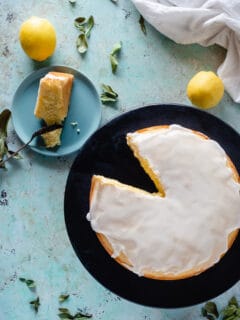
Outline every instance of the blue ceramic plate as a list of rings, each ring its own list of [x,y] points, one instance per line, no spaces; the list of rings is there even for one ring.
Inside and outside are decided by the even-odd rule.
[[[101,117],[101,106],[98,94],[94,86],[86,76],[74,69],[62,66],[50,66],[36,71],[31,74],[21,83],[14,96],[12,107],[12,118],[14,127],[20,139],[25,143],[29,140],[32,134],[43,126],[43,122],[34,116],[34,110],[37,97],[40,79],[46,75],[49,71],[56,71],[74,74],[74,80],[71,97],[68,115],[64,122],[64,126],[61,137],[61,144],[59,147],[48,149],[44,146],[42,139],[35,138],[29,146],[36,152],[49,156],[61,156],[69,154],[79,150],[92,133],[98,128]],[[72,123],[77,123],[77,125],[73,127]]]

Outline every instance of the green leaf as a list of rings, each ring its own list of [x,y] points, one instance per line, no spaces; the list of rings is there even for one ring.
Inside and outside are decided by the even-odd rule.
[[[79,52],[80,53],[82,54],[86,52],[88,48],[88,45],[86,37],[84,33],[82,33],[78,36],[77,40],[76,45]]]
[[[224,317],[221,319],[228,320],[239,320],[239,317],[234,314],[226,317]]]
[[[69,298],[69,294],[66,295],[62,294],[61,294],[58,299],[60,303],[64,302],[65,301]]]
[[[228,304],[228,306],[233,305],[235,305],[238,309],[239,305],[237,301],[236,297],[233,296],[229,301]]]
[[[74,20],[74,24],[77,29],[81,32],[76,41],[76,45],[79,52],[82,54],[86,52],[88,48],[88,45],[87,38],[91,37],[90,36],[90,34],[95,22],[93,17],[92,15],[87,19],[84,17],[79,17]]]
[[[118,97],[118,94],[114,91],[110,85],[108,85],[102,84],[102,88],[107,95],[111,97],[116,98]]]
[[[208,319],[211,320],[217,319],[219,315],[219,312],[218,312],[216,304],[213,302],[210,301],[206,303],[202,309],[202,315]]]
[[[73,314],[72,316],[69,310],[70,309],[65,308],[60,308],[58,309],[60,312],[58,315],[60,319],[68,320],[69,319],[74,319]]]
[[[116,54],[121,50],[122,46],[121,40],[120,42],[116,43],[113,47],[112,52],[111,50],[111,55],[115,55]]]
[[[114,74],[116,71],[118,66],[118,62],[115,56],[110,55],[110,59],[112,71]]]
[[[100,97],[100,98],[102,102],[102,103],[115,102],[117,101],[118,95],[112,88],[112,87],[108,85],[102,84],[102,89],[103,91]]]
[[[222,310],[223,319],[228,319],[228,317],[235,315],[236,312],[238,308],[237,309],[236,305],[231,305],[229,306],[228,306]]]
[[[19,278],[20,281],[24,283],[29,287],[27,288],[35,288],[36,286],[35,282],[34,281],[34,280],[22,278]]]
[[[146,35],[147,34],[145,25],[145,21],[142,15],[140,15],[139,22],[142,32]]]
[[[29,302],[31,304],[37,314],[40,304],[40,300],[38,296],[36,299]]]
[[[0,137],[2,138],[6,138],[7,136],[7,128],[8,122],[11,116],[11,111],[8,109],[4,109],[0,114]]]
[[[114,73],[116,72],[118,65],[118,63],[117,56],[120,51],[122,47],[122,45],[121,41],[119,42],[114,45],[112,50],[110,54],[110,59],[112,71]]]
[[[64,313],[60,313],[59,315],[58,313],[58,317],[63,320],[75,319],[72,317],[74,316],[69,315],[71,314]]]
[[[86,18],[84,17],[79,17],[74,20],[74,24],[77,29],[81,29],[79,30],[82,31],[82,26],[83,28],[84,31],[85,29],[83,26],[86,22]]]
[[[7,128],[9,120],[11,116],[11,111],[8,109],[4,109],[0,114],[0,162],[1,162],[6,154],[7,154],[8,150],[7,141],[6,143],[7,135]],[[0,167],[5,167],[4,165],[2,166],[0,164]]]
[[[73,320],[74,319],[77,320],[85,318],[92,318],[92,314],[87,313],[80,311],[78,311],[74,316]]]
[[[92,29],[95,23],[94,20],[93,16],[91,15],[88,19],[86,23],[86,27],[85,32],[86,37],[89,37]]]
[[[80,32],[84,33],[86,37],[89,37],[92,29],[95,23],[94,21],[94,17],[92,15],[87,19],[84,17],[79,17],[74,20],[74,24],[76,28],[80,30]]]
[[[58,310],[63,313],[69,313],[70,315],[70,312],[68,308],[59,308]]]

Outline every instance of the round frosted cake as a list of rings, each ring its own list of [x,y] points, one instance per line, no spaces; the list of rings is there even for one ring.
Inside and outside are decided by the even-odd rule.
[[[126,135],[126,142],[146,173],[150,176],[158,191],[153,193],[122,183],[113,179],[97,175],[92,176],[90,196],[90,208],[87,218],[101,243],[108,253],[119,263],[138,275],[154,279],[169,280],[183,279],[201,273],[218,262],[231,246],[237,236],[240,225],[240,214],[239,175],[231,160],[219,144],[201,133],[173,124],[173,125],[149,127]]]

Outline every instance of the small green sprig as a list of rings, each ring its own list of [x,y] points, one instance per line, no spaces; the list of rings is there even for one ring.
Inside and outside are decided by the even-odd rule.
[[[91,33],[91,31],[95,23],[94,21],[94,17],[92,15],[87,19],[84,17],[79,17],[74,20],[74,25],[80,32],[79,36],[77,37],[76,44],[78,50],[81,54],[85,53],[88,49],[88,42],[87,38],[89,38]]]
[[[5,165],[5,161],[6,157],[10,157],[10,156],[16,159],[20,159],[21,157],[18,152],[14,152],[10,150],[9,151],[7,140],[8,136],[7,131],[8,123],[11,116],[11,111],[8,109],[4,109],[0,114],[0,168],[6,168]]]
[[[70,309],[64,308],[59,308],[59,312],[58,317],[63,320],[78,320],[83,319],[92,318],[92,315],[87,313],[83,313],[83,312],[79,310],[75,315],[72,315],[69,310]]]
[[[34,281],[34,280],[22,278],[19,278],[20,281],[26,284],[28,288],[32,289],[36,287],[36,285]]]
[[[111,86],[103,84],[102,85],[102,89],[103,91],[100,97],[101,101],[103,104],[111,102],[116,102],[118,97],[118,94],[113,90]]]
[[[31,306],[32,306],[36,313],[37,313],[40,305],[40,300],[38,296],[36,299],[29,302]]]
[[[112,50],[110,54],[110,61],[113,74],[114,73],[117,71],[118,65],[118,61],[117,57],[119,53],[121,50],[122,46],[122,42],[121,41],[119,42],[114,45]]]
[[[229,301],[226,307],[219,312],[216,304],[215,303],[211,301],[206,303],[202,309],[202,315],[208,319],[211,320],[215,320],[219,319],[226,320],[240,320],[240,308],[238,303],[235,297],[232,297]]]
[[[214,320],[218,318],[219,317],[219,313],[217,307],[215,303],[211,301],[210,301],[206,303],[202,309],[202,315],[208,319],[210,320]]]
[[[69,299],[69,294],[62,294],[58,297],[58,301],[61,303],[62,303],[67,300]]]
[[[147,34],[145,25],[145,21],[142,15],[140,15],[139,22],[142,32],[146,35]]]

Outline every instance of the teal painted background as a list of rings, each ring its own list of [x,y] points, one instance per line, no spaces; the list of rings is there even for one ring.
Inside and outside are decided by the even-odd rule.
[[[34,70],[47,65],[66,65],[80,70],[90,78],[100,93],[101,83],[110,84],[119,94],[119,101],[114,107],[102,106],[102,124],[128,110],[152,103],[179,103],[190,104],[185,93],[186,86],[190,78],[198,71],[205,69],[215,71],[224,58],[225,52],[222,48],[215,46],[204,48],[197,45],[185,46],[176,44],[159,33],[146,23],[147,35],[143,34],[138,23],[139,14],[129,0],[119,0],[117,5],[108,0],[76,0],[76,4],[72,5],[66,0],[35,1],[31,0],[0,0],[0,111],[6,108],[11,108],[11,102],[15,91],[23,79]],[[68,238],[64,224],[63,199],[65,184],[69,169],[76,155],[54,159],[42,156],[26,148],[21,161],[13,161],[7,165],[8,171],[0,171],[0,192],[5,191],[8,205],[0,205],[0,320],[27,320],[34,319],[49,320],[58,319],[58,296],[62,293],[70,293],[70,299],[62,305],[68,307],[72,312],[76,312],[77,308],[84,309],[92,313],[94,320],[168,320],[190,320],[201,319],[201,305],[175,310],[167,310],[145,307],[121,299],[104,288],[89,275],[75,255]],[[37,63],[30,60],[21,49],[18,40],[18,31],[21,23],[32,15],[48,18],[56,28],[58,41],[55,53],[47,62]],[[89,50],[83,58],[77,51],[75,45],[78,30],[74,28],[73,22],[76,17],[94,15],[96,24],[89,40]],[[224,98],[217,107],[209,111],[228,123],[240,132],[240,106],[234,103],[226,92]],[[116,75],[112,75],[109,60],[109,54],[114,44],[122,40],[122,49],[119,59],[119,67]],[[221,308],[233,294],[240,300],[240,288],[239,283],[215,300]],[[9,129],[9,140],[13,150],[21,145],[10,122]],[[37,286],[35,294],[17,279],[23,277],[34,279]],[[29,305],[29,301],[39,295],[41,303],[37,316]]]

